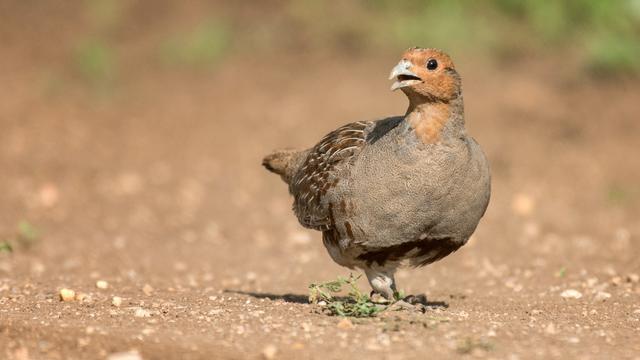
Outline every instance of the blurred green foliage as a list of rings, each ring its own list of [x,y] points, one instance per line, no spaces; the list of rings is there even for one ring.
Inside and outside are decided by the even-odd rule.
[[[622,0],[612,1],[590,0],[557,1],[547,0],[496,0],[496,3],[505,14],[523,22],[537,36],[545,42],[552,45],[576,47],[582,52],[587,61],[590,68],[599,72],[619,71],[640,73],[640,63],[637,59],[640,55],[640,0]]]
[[[614,71],[626,72],[640,74],[640,39],[637,37],[612,34],[607,32],[595,35],[589,39],[588,48],[589,67],[597,73],[606,73]]]
[[[632,198],[636,197],[640,193],[640,189],[618,183],[613,183],[608,186],[606,194],[608,200],[610,204],[620,206],[628,205],[632,200]]]
[[[231,32],[228,25],[223,22],[212,19],[208,19],[189,31],[174,34],[162,45],[162,56],[164,61],[171,64],[201,67],[214,64],[221,59],[226,52],[231,42]]]
[[[298,34],[307,35],[304,41],[327,43],[326,39],[346,34],[357,40],[360,47],[392,46],[400,44],[407,47],[414,45],[445,48],[453,52],[464,52],[483,53],[491,56],[529,54],[544,50],[566,50],[576,52],[583,58],[588,68],[600,72],[640,72],[640,6],[640,0],[618,0],[614,1],[592,0],[488,0],[476,1],[454,0],[364,0],[349,2],[349,6],[327,0],[290,1],[289,15],[294,19],[293,23],[303,29]],[[340,47],[345,47],[343,41],[335,43]]]
[[[103,85],[110,81],[115,76],[115,55],[113,49],[105,40],[96,38],[86,40],[78,45],[75,52],[75,63],[80,73],[84,78],[97,85]]]
[[[74,55],[74,62],[77,70],[83,78],[93,85],[103,89],[107,86],[115,79],[116,75],[118,55],[115,48],[112,43],[111,35],[115,32],[122,21],[126,10],[124,6],[125,3],[119,0],[85,0],[85,6],[84,10],[90,27],[86,35],[78,43],[75,48]]]
[[[192,67],[204,68],[217,63],[232,50],[249,52],[331,50],[336,54],[346,54],[405,48],[412,46],[440,47],[456,55],[465,52],[473,56],[482,55],[499,60],[557,52],[562,56],[568,54],[583,61],[585,68],[603,74],[619,72],[640,74],[640,6],[640,0],[477,0],[364,0],[342,1],[320,0],[291,0],[282,2],[257,3],[251,6],[253,13],[249,17],[244,15],[246,7],[232,2],[220,3],[216,11],[204,12],[185,27],[178,19],[167,23],[167,29],[158,33],[153,46],[164,63]],[[75,59],[79,72],[93,83],[105,84],[115,77],[121,51],[115,40],[124,28],[135,28],[124,22],[135,19],[130,16],[134,11],[155,6],[152,1],[137,3],[125,0],[86,0],[84,9],[89,27],[76,48]],[[182,30],[171,30],[177,24]]]
[[[340,277],[336,280],[329,281],[324,283],[309,285],[309,302],[313,304],[324,303],[324,312],[330,315],[346,317],[374,317],[380,312],[386,309],[387,305],[378,305],[372,302],[368,295],[362,292],[357,285],[357,281],[361,276],[355,277],[351,273],[349,278]],[[340,298],[335,295],[343,291],[343,287],[348,289],[348,296]]]
[[[13,252],[13,248],[10,242],[6,241],[0,241],[0,253],[9,253]]]
[[[16,234],[0,241],[0,253],[12,253],[17,246],[24,249],[28,249],[32,247],[40,238],[40,231],[32,224],[25,220],[23,220],[18,223]]]
[[[34,225],[29,222],[25,220],[21,220],[18,225],[18,233],[17,235],[18,241],[24,244],[31,244],[36,241],[39,237],[39,232]]]

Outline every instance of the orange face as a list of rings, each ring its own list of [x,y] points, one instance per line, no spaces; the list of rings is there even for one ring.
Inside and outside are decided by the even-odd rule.
[[[390,78],[396,80],[391,89],[393,90],[400,89],[410,97],[418,97],[433,101],[442,101],[447,102],[459,96],[461,87],[461,82],[460,77],[456,71],[453,62],[447,54],[437,49],[433,49],[411,48],[404,53],[400,62],[392,70]]]

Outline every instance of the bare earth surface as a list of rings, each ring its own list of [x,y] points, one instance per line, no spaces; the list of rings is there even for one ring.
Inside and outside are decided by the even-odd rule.
[[[457,63],[464,80],[468,129],[483,147],[493,167],[493,195],[489,209],[469,245],[428,268],[402,270],[398,275],[399,286],[408,294],[425,294],[432,305],[426,313],[388,312],[375,318],[346,320],[321,314],[319,306],[307,304],[308,285],[349,273],[332,262],[322,246],[319,233],[302,229],[294,220],[285,184],[259,166],[262,156],[275,148],[309,146],[330,130],[346,122],[404,113],[404,96],[389,92],[386,75],[398,54],[336,58],[298,55],[258,57],[240,54],[226,60],[214,71],[182,71],[137,63],[135,52],[121,64],[119,81],[108,91],[98,91],[69,75],[64,56],[72,30],[41,25],[23,34],[7,31],[14,23],[0,25],[3,48],[0,64],[0,236],[14,239],[20,222],[27,221],[40,233],[29,247],[17,245],[12,253],[0,253],[0,359],[102,359],[119,352],[136,351],[145,359],[338,359],[361,358],[402,359],[481,357],[501,359],[640,358],[640,220],[640,122],[640,83],[625,79],[591,80],[558,59],[533,59],[506,65],[491,65],[463,59]],[[73,289],[85,299],[64,302],[58,297],[61,288]],[[54,28],[59,29],[60,46],[45,36]],[[107,281],[106,288],[95,287],[98,280]],[[304,65],[304,76],[291,72]],[[114,306],[113,296],[123,301]]]

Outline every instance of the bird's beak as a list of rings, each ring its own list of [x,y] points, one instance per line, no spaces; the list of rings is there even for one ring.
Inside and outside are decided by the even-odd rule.
[[[390,80],[395,78],[396,80],[391,87],[391,91],[394,91],[400,88],[413,85],[422,82],[422,79],[416,74],[409,69],[412,65],[410,61],[406,60],[401,60],[392,70],[389,77]]]

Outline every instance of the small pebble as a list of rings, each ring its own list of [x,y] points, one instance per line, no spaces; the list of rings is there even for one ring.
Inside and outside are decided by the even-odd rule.
[[[150,296],[153,292],[154,291],[153,287],[148,284],[145,284],[142,289],[142,290],[145,295]]]
[[[60,288],[59,294],[61,301],[69,302],[74,300],[76,295],[75,291],[67,288],[62,288],[61,290]]]
[[[248,272],[245,276],[248,281],[255,281],[257,278],[257,274],[254,272]]]
[[[587,279],[586,283],[587,287],[589,287],[591,288],[598,284],[598,279],[594,277]]]
[[[76,300],[82,302],[90,302],[91,300],[90,296],[88,294],[84,293],[77,293],[75,297]]]
[[[579,292],[579,291],[572,289],[567,289],[560,294],[561,297],[569,299],[579,299],[582,297],[582,293]]]
[[[580,339],[577,337],[571,337],[566,340],[570,343],[575,344],[576,344],[580,343]]]
[[[595,302],[596,301],[605,301],[610,298],[611,298],[611,294],[606,292],[600,291],[599,292],[598,291],[594,297]]]
[[[112,299],[111,304],[116,307],[120,307],[122,303],[122,298],[118,296],[114,296]]]
[[[268,360],[275,359],[277,353],[277,349],[275,345],[269,344],[271,345],[267,345],[262,351],[262,354],[264,358]]]
[[[143,318],[150,317],[151,315],[150,311],[142,308],[140,308],[139,307],[135,309],[134,316],[139,318]]]
[[[109,285],[107,281],[102,280],[98,280],[96,283],[96,287],[100,289],[107,289]]]

